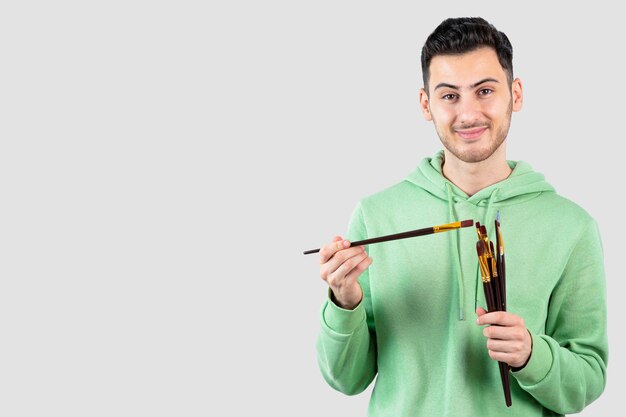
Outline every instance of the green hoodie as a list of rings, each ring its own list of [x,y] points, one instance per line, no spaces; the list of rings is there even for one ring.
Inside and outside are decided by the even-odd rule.
[[[402,182],[361,200],[353,213],[346,238],[353,241],[471,218],[486,226],[491,240],[495,242],[494,221],[496,213],[500,213],[507,268],[507,310],[523,318],[533,340],[533,349],[529,362],[519,372],[511,372],[512,407],[506,407],[497,363],[489,357],[481,327],[476,324],[475,305],[486,307],[476,252],[477,235],[473,227],[443,233],[370,245],[366,249],[375,262],[359,277],[365,298],[354,310],[341,309],[328,299],[322,307],[321,326],[317,344],[318,362],[324,378],[333,388],[350,395],[360,393],[377,377],[368,411],[368,416],[556,416],[580,411],[600,395],[605,387],[608,354],[603,257],[597,224],[582,208],[557,194],[541,175],[524,162],[508,162],[513,171],[507,179],[488,187],[469,197],[442,175],[443,151],[427,158]]]

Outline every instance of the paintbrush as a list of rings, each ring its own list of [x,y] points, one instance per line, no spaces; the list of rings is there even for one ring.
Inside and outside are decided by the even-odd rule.
[[[496,217],[495,223],[496,231],[497,253],[497,257],[498,271],[500,278],[500,285],[502,301],[502,310],[506,312],[506,273],[505,262],[504,245],[501,232],[500,215],[498,210]]]
[[[448,231],[471,226],[474,224],[473,220],[464,220],[447,224],[420,229],[388,235],[352,242],[351,241],[351,246],[356,246],[377,243],[426,235]],[[314,249],[303,251],[304,255],[319,252],[320,248]]]
[[[494,294],[495,307],[497,311],[504,311],[503,308],[501,286],[501,278],[499,274],[497,263],[496,261],[497,259],[495,255],[493,242],[489,242],[491,253],[494,254],[490,259],[491,263],[492,276],[491,283]]]
[[[488,261],[485,252],[483,241],[480,240],[476,242],[476,248],[478,256],[480,269],[485,297],[486,302],[488,311],[493,311],[495,307],[494,295],[491,284],[491,278]]]

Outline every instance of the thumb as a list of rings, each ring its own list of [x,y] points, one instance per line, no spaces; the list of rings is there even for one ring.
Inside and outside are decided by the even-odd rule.
[[[487,313],[487,311],[481,307],[479,307],[476,309],[476,313],[478,317],[480,317],[485,314]]]

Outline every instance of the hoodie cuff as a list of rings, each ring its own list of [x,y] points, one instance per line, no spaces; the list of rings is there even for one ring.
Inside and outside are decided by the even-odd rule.
[[[322,315],[324,322],[329,329],[337,333],[344,334],[352,334],[366,319],[366,314],[362,302],[357,305],[354,310],[350,310],[344,309],[336,305],[331,299],[329,289],[329,296],[323,309]]]
[[[552,352],[548,343],[544,338],[534,335],[531,331],[531,336],[533,340],[533,349],[529,361],[521,370],[511,373],[518,381],[522,386],[530,386],[535,385],[542,381],[547,375],[552,367],[553,357]]]

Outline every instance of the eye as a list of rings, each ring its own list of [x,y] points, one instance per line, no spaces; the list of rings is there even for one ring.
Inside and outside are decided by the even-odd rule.
[[[493,90],[489,88],[484,88],[480,90],[479,91],[479,95],[484,96],[489,95],[493,93]]]
[[[443,101],[444,100],[449,101],[453,100],[457,98],[457,95],[455,94],[449,93],[442,96]]]

